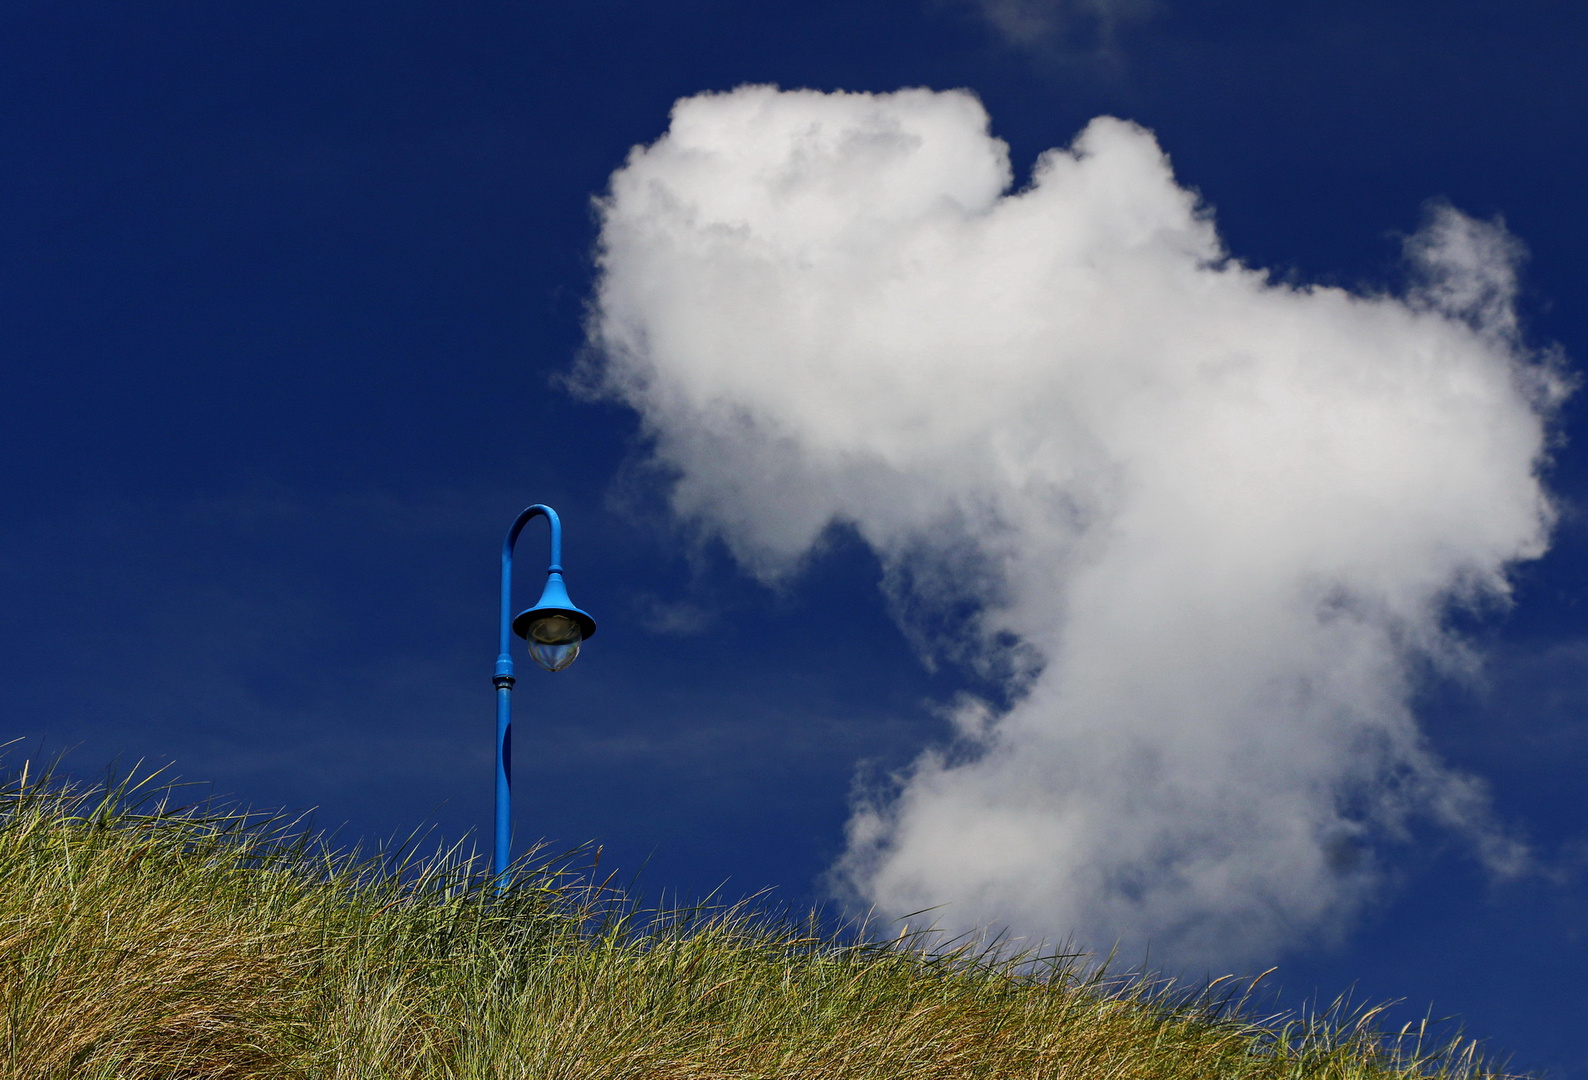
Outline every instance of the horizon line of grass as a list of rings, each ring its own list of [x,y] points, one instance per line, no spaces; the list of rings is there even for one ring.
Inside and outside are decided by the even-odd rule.
[[[1141,976],[1116,976],[1078,954],[1018,952],[997,938],[947,940],[919,930],[879,939],[862,923],[842,932],[749,903],[644,907],[580,862],[589,851],[526,854],[499,895],[484,859],[455,845],[420,859],[411,844],[372,855],[337,850],[297,819],[181,802],[152,776],[77,787],[25,765],[0,787],[0,1075],[15,1080],[727,1080],[958,1080],[964,1078],[1228,1080],[1499,1080],[1473,1040],[1432,1035],[1426,1022],[1388,1034],[1374,1027],[1384,1007],[1353,1009],[1341,999],[1326,1008],[1261,1017],[1249,1015],[1256,980],[1225,978],[1193,991]]]

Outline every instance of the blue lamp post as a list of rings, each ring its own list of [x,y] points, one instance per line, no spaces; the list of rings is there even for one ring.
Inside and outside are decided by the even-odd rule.
[[[511,693],[515,680],[510,646],[512,633],[526,640],[531,659],[551,673],[568,667],[576,659],[582,641],[594,635],[596,624],[592,617],[572,604],[561,576],[561,523],[554,509],[538,503],[522,511],[508,531],[502,551],[499,651],[493,681],[497,693],[494,858],[498,892],[505,887],[510,855],[511,800],[510,787]],[[544,516],[550,525],[550,561],[547,580],[540,597],[534,606],[511,617],[511,575],[514,546],[523,527],[536,516]]]

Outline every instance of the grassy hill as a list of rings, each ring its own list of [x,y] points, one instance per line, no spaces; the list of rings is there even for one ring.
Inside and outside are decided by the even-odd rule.
[[[1228,984],[1192,996],[1086,974],[1073,960],[1017,958],[969,948],[928,950],[920,938],[842,941],[742,907],[645,912],[558,862],[526,864],[500,898],[476,864],[455,855],[405,863],[341,856],[283,823],[175,806],[169,792],[140,798],[126,787],[73,791],[23,772],[0,792],[0,1072],[11,1080],[274,1078],[477,1080],[623,1078],[627,1080],[1057,1078],[1169,1080],[1498,1076],[1465,1043],[1426,1047],[1415,1029],[1388,1039],[1372,1030],[1372,1014],[1252,1019]]]

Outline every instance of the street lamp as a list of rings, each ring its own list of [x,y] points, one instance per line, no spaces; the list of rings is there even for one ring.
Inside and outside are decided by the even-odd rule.
[[[537,504],[522,511],[507,533],[502,552],[499,651],[493,681],[497,694],[494,860],[498,892],[505,888],[510,856],[511,801],[510,786],[511,715],[510,694],[515,681],[514,666],[510,651],[511,633],[525,639],[531,659],[551,673],[568,667],[577,657],[582,642],[593,635],[597,627],[592,617],[572,604],[561,576],[561,526],[557,513],[548,506]],[[546,584],[536,605],[511,618],[511,576],[514,545],[525,524],[537,516],[545,516],[550,526],[550,562]]]

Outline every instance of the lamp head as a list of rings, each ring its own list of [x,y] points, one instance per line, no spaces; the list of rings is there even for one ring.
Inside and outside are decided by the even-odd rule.
[[[577,658],[582,641],[593,635],[597,626],[593,618],[573,605],[568,595],[560,572],[552,571],[548,576],[547,584],[535,606],[520,613],[512,622],[513,632],[526,640],[531,658],[540,666],[551,672],[563,670]]]

